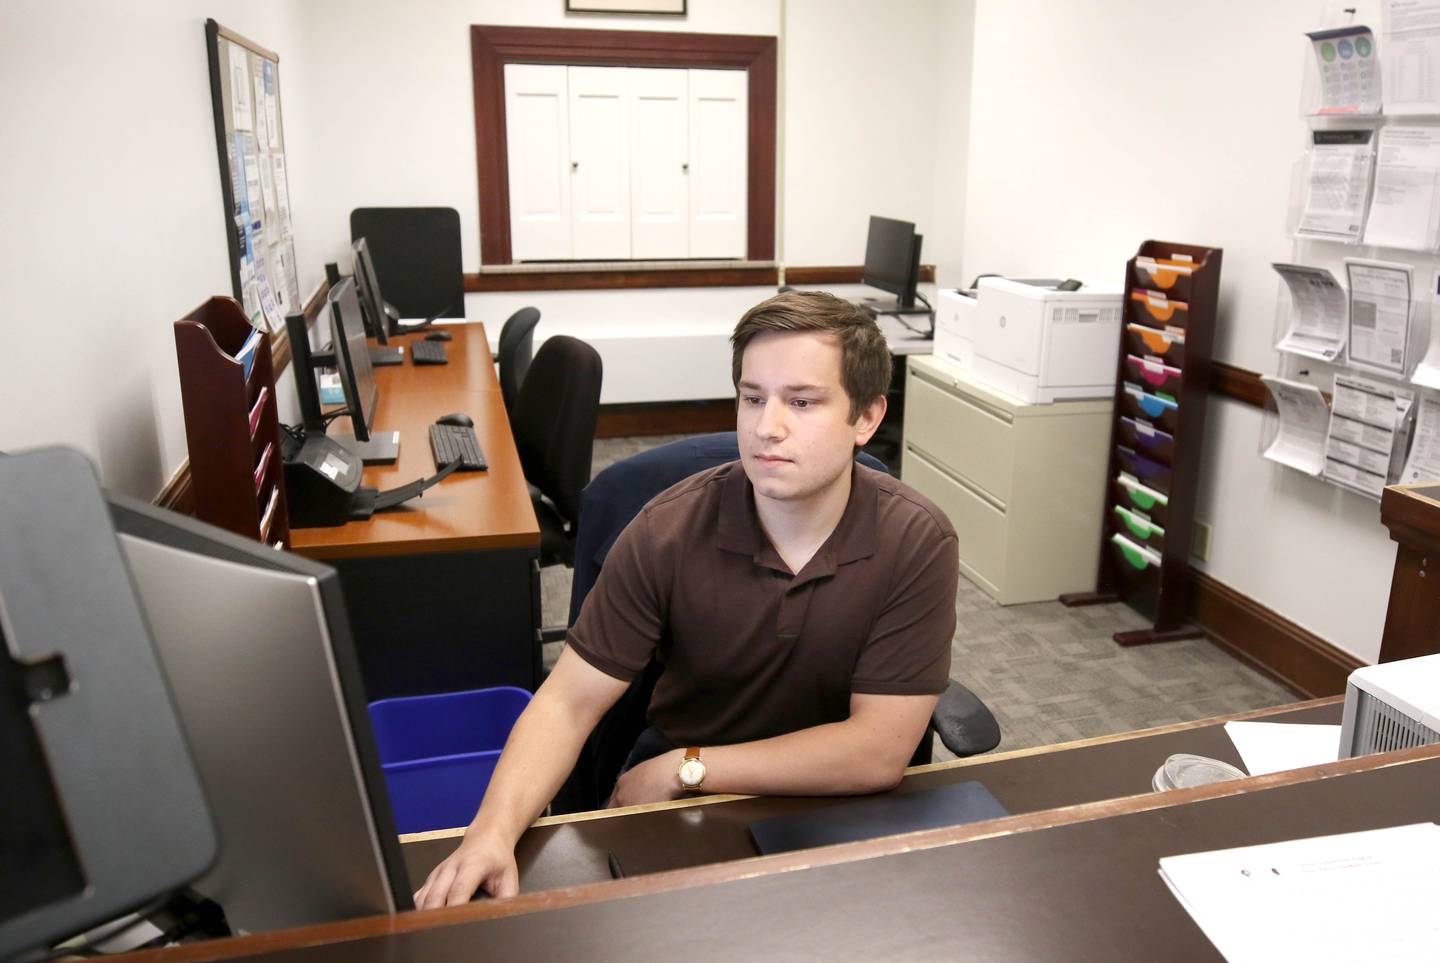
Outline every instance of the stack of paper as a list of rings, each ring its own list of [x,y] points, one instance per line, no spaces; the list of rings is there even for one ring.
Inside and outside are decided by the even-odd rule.
[[[1440,915],[1434,911],[1435,892],[1440,891],[1440,827],[1430,823],[1163,858],[1159,872],[1170,889],[1220,953],[1231,963],[1285,960],[1328,961],[1434,961],[1440,953]]]
[[[1275,347],[1279,350],[1327,361],[1334,361],[1344,350],[1348,327],[1348,302],[1346,292],[1329,270],[1302,265],[1273,263],[1272,267],[1286,283],[1291,300],[1291,313],[1286,332]]]
[[[1313,476],[1318,476],[1324,468],[1327,431],[1330,419],[1330,409],[1321,391],[1314,386],[1270,376],[1262,376],[1262,381],[1275,402],[1279,424],[1276,436],[1264,453],[1264,457]]]
[[[1406,449],[1415,394],[1411,391],[1355,375],[1337,373],[1334,378],[1331,414],[1326,442],[1324,477],[1333,483],[1367,495],[1378,500],[1384,488],[1399,472]]]

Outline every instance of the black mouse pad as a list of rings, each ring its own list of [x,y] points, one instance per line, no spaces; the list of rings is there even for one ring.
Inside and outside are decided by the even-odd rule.
[[[1010,814],[979,781],[966,781],[915,792],[861,798],[814,812],[785,815],[755,821],[748,826],[760,853],[765,855],[1003,817]]]

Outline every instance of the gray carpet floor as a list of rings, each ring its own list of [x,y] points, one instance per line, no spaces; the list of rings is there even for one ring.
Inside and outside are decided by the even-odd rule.
[[[953,643],[952,678],[966,685],[990,707],[1002,727],[1002,750],[1032,747],[1288,703],[1298,698],[1288,689],[1241,663],[1205,639],[1122,649],[1110,639],[1114,632],[1146,626],[1144,618],[1121,603],[1069,609],[1055,601],[1002,607],[962,576],[957,596],[957,628]],[[542,603],[545,625],[564,624],[568,613],[571,571],[560,566],[542,569]],[[592,464],[596,472],[618,460],[680,436],[597,439]],[[547,646],[546,663],[552,666],[563,642]],[[936,760],[952,758],[936,741]]]

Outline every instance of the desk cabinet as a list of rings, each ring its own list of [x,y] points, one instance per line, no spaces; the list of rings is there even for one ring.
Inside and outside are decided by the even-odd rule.
[[[961,572],[1003,605],[1053,599],[1065,592],[1088,589],[1096,580],[1112,403],[1108,398],[1029,405],[982,386],[946,362],[926,355],[908,358],[901,476],[905,482],[935,502],[948,516],[957,531]]]

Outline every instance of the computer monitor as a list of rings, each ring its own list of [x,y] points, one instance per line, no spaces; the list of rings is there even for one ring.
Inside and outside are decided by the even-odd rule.
[[[367,327],[380,345],[387,345],[391,320],[386,311],[386,303],[380,293],[380,288],[366,239],[362,237],[355,240],[352,245],[353,261],[353,271]]]
[[[111,516],[214,815],[221,843],[218,863],[192,887],[222,905],[231,927],[254,931],[324,922],[414,908],[369,717],[339,578],[333,569],[137,500],[110,495]]]
[[[347,278],[329,292],[331,342],[335,365],[350,417],[352,435],[333,435],[338,443],[359,455],[366,464],[391,463],[398,457],[399,433],[375,431],[374,417],[379,394],[369,357],[364,327],[353,278]]]
[[[891,314],[914,313],[929,313],[929,307],[917,308],[916,303],[922,236],[915,233],[915,224],[878,216],[870,216],[862,283],[896,295],[893,301],[874,302],[869,305],[876,313]]]

